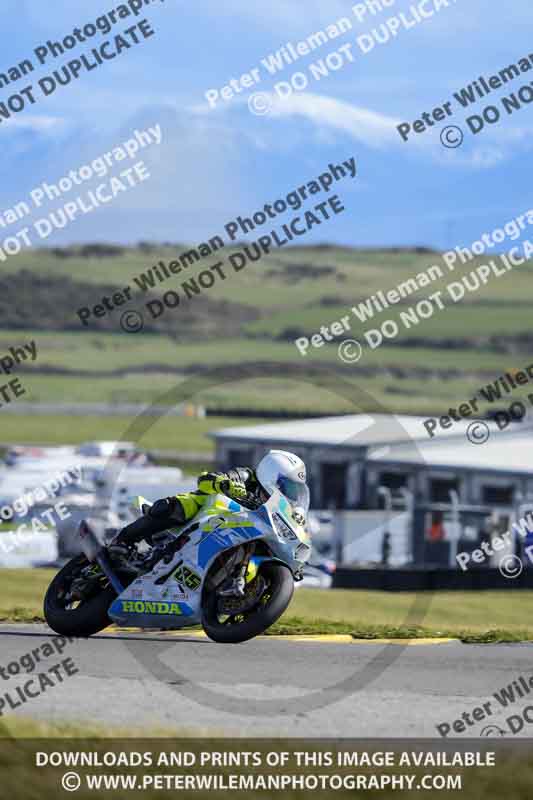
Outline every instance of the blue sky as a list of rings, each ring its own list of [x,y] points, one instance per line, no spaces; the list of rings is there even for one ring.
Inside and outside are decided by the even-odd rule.
[[[145,14],[157,35],[22,112],[11,122],[0,123],[1,207],[6,208],[24,198],[41,180],[53,181],[120,142],[134,128],[162,124],[163,145],[146,157],[152,179],[109,206],[77,221],[48,242],[164,240],[198,242],[216,234],[235,214],[247,215],[315,177],[330,163],[356,157],[358,179],[338,186],[347,211],[306,239],[358,246],[427,245],[441,248],[466,244],[531,207],[530,159],[533,103],[474,137],[464,123],[465,118],[533,80],[533,70],[480,103],[470,112],[456,108],[450,123],[465,128],[464,146],[449,151],[441,146],[438,134],[446,122],[404,144],[396,133],[397,122],[410,122],[452,98],[452,94],[481,75],[490,76],[532,52],[530,0],[513,0],[512,5],[488,0],[459,0],[410,30],[401,29],[396,38],[364,55],[356,45],[355,38],[421,1],[398,0],[387,10],[360,23],[346,0],[271,0],[252,4],[247,0],[203,0],[193,5],[169,0],[147,7]],[[23,60],[48,39],[59,39],[121,4],[94,0],[90,12],[81,0],[3,0],[3,44],[0,73]],[[272,78],[262,67],[260,89],[273,98],[273,112],[260,117],[249,112],[246,94],[210,110],[205,99],[206,90],[217,88],[260,65],[261,59],[290,41],[296,43],[343,17],[351,19],[354,29]],[[309,74],[309,64],[351,42],[355,61],[283,102],[276,97],[273,84],[299,70]],[[78,50],[45,66],[25,81],[0,90],[0,103],[28,82],[34,82],[85,50],[84,44]],[[119,23],[110,35],[91,40],[90,47],[134,24],[130,18]]]

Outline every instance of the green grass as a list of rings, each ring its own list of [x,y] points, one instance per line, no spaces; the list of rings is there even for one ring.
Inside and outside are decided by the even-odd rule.
[[[68,444],[76,445],[91,440],[119,440],[126,437],[134,418],[128,417],[118,417],[50,415],[42,416],[5,416],[0,416],[0,441],[27,444],[55,445]],[[213,442],[208,436],[208,432],[237,425],[241,422],[232,417],[210,417],[199,419],[166,416],[156,421],[147,433],[139,438],[137,443],[139,447],[209,454],[213,452]],[[252,419],[249,424],[263,422],[262,418]]]
[[[362,360],[354,366],[342,364],[337,355],[338,343],[310,350],[304,359],[293,344],[260,340],[227,340],[191,344],[178,348],[165,337],[127,337],[117,334],[85,337],[77,334],[41,334],[29,330],[25,336],[17,336],[16,341],[38,340],[40,349],[37,371],[45,367],[79,370],[81,364],[86,374],[59,375],[40,374],[34,370],[21,377],[26,393],[22,400],[29,402],[96,402],[150,404],[158,401],[165,392],[183,386],[183,397],[220,413],[241,409],[252,410],[259,416],[273,408],[284,410],[288,413],[356,413],[362,409],[334,393],[321,390],[312,379],[290,380],[291,367],[305,371],[310,367],[323,365],[334,369],[343,381],[361,386],[371,399],[365,411],[385,407],[392,412],[434,414],[441,413],[471,397],[484,385],[506,371],[521,369],[531,363],[531,356],[521,354],[505,355],[487,349],[435,350],[428,348],[383,347],[373,351],[366,348]],[[233,365],[258,364],[257,375],[265,374],[260,362],[276,361],[275,377],[243,381],[235,378],[220,382],[197,394],[195,377],[177,371],[224,364],[228,369]],[[15,340],[4,333],[0,337],[0,352]],[[134,371],[124,375],[105,375],[117,369]],[[511,400],[517,399],[521,393],[515,392]],[[522,390],[522,394],[532,390],[530,386]]]
[[[318,332],[322,325],[327,325],[349,314],[350,333],[364,341],[363,335],[368,329],[377,328],[388,318],[398,322],[400,332],[398,336],[399,342],[422,338],[429,339],[478,337],[482,335],[508,335],[522,333],[530,316],[530,308],[528,304],[520,305],[515,304],[486,306],[479,303],[451,304],[441,311],[436,311],[431,318],[411,323],[407,317],[408,325],[404,327],[400,318],[401,311],[406,313],[410,307],[416,305],[416,299],[406,305],[392,307],[363,324],[356,316],[350,313],[351,305],[339,306],[315,306],[297,311],[285,310],[267,318],[247,324],[246,329],[253,333],[277,337],[281,333],[288,328],[301,328],[305,335]],[[488,315],[491,322],[490,331],[486,328]]]
[[[154,727],[147,733],[144,727],[129,726],[124,728],[118,727],[111,727],[90,723],[77,724],[71,721],[59,722],[48,722],[12,715],[6,715],[0,722],[0,740],[7,736],[19,739],[58,739],[76,739],[85,738],[104,739],[112,737],[116,739],[153,738],[181,737],[186,738],[191,736],[192,732],[185,727],[179,729]],[[216,736],[216,731],[211,734]]]
[[[405,623],[409,611],[416,599],[429,598],[429,607],[423,618],[412,622],[437,630],[442,628],[458,631],[465,627],[473,632],[502,627],[512,630],[533,629],[531,622],[531,610],[533,606],[533,591],[440,592],[430,593],[395,593],[374,591],[337,589],[333,591],[325,591],[303,588],[296,591],[289,610],[291,616],[301,617],[307,621],[317,618],[332,621],[342,620],[350,624],[398,626]]]
[[[335,622],[320,617],[311,619],[289,616],[284,617],[267,631],[267,635],[299,636],[338,635],[350,636],[355,640],[374,640],[389,639],[409,641],[415,639],[457,639],[465,643],[473,644],[506,643],[529,641],[533,640],[533,627],[525,628],[488,628],[477,631],[471,629],[468,625],[456,627],[404,624],[397,625]]]
[[[38,348],[37,370],[44,366],[101,374],[115,370],[142,369],[144,364],[160,365],[162,374],[168,368],[179,371],[202,365],[217,366],[223,363],[254,363],[258,361],[304,364],[311,362],[337,364],[337,345],[345,336],[321,348],[310,348],[305,358],[300,355],[293,342],[273,341],[267,338],[251,339],[219,339],[207,342],[177,342],[165,335],[157,336],[145,334],[127,335],[119,333],[51,332],[27,329],[14,332],[0,329],[0,353],[17,344],[35,340]],[[497,373],[503,369],[522,367],[531,361],[528,355],[506,355],[488,348],[481,351],[475,347],[466,347],[455,350],[430,348],[390,347],[385,344],[376,350],[366,352],[363,364],[377,368],[393,365],[405,367],[427,366],[436,370],[455,369],[466,373],[482,370]],[[309,322],[309,333],[336,320],[346,308],[331,309],[327,307],[317,317],[315,308],[302,313]],[[458,330],[450,325],[447,331],[450,336]],[[268,332],[268,323],[262,321],[260,325]],[[485,309],[484,314],[485,322],[491,311]]]
[[[0,569],[0,621],[30,622],[37,618],[42,620],[44,595],[49,584],[56,571],[51,569],[20,570]]]
[[[458,264],[454,272],[448,272],[438,254],[417,254],[413,252],[360,251],[332,248],[326,251],[316,248],[293,248],[281,251],[256,263],[250,263],[234,277],[214,285],[209,296],[257,305],[258,295],[264,303],[273,308],[296,308],[319,301],[323,296],[344,295],[349,307],[358,298],[372,294],[381,289],[389,289],[437,263],[445,272],[446,282],[456,280],[488,260],[481,257],[465,265]],[[144,254],[138,250],[129,250],[123,255],[115,258],[93,259],[74,258],[58,259],[48,250],[25,251],[18,257],[8,259],[3,266],[3,273],[7,275],[26,269],[50,275],[72,277],[94,284],[114,284],[122,288],[133,283],[133,278],[161,260],[171,261],[188,247],[173,249],[160,248],[152,254]],[[516,268],[505,277],[491,279],[485,288],[472,298],[494,298],[501,301],[525,300],[524,289],[529,288],[533,270],[533,262]],[[302,280],[290,282],[267,273],[286,265],[303,263],[316,267],[333,266],[338,273],[315,280]],[[218,259],[212,258],[189,269],[191,276],[203,266],[211,264]],[[181,281],[177,277],[161,285],[170,288]],[[220,251],[219,255],[227,259],[232,250]],[[431,287],[440,288],[441,282],[436,281]]]
[[[144,364],[157,365],[179,370],[205,364],[215,366],[228,361],[232,363],[259,361],[258,355],[266,360],[292,361],[298,354],[294,345],[281,342],[277,343],[257,341],[252,339],[218,339],[214,341],[202,342],[192,340],[177,341],[167,336],[150,334],[96,333],[90,331],[50,332],[29,329],[15,332],[0,331],[0,351],[18,343],[36,340],[38,353],[35,365],[39,371],[43,365],[90,373],[137,368],[141,371]]]
[[[414,414],[437,416],[476,396],[479,389],[490,382],[487,376],[477,378],[471,374],[464,378],[434,375],[408,378],[385,375],[357,377],[357,367],[344,366],[339,369],[337,389],[324,389],[320,375],[315,378],[304,374],[297,380],[289,376],[292,369],[279,367],[279,376],[217,383],[201,392],[191,391],[191,383],[177,376],[148,374],[117,378],[82,378],[70,379],[58,377],[24,376],[23,380],[27,393],[23,400],[28,402],[59,403],[68,402],[152,404],[160,404],[166,392],[173,392],[171,398],[203,405],[214,415],[210,419],[230,414],[231,424],[240,426],[253,425],[256,419],[265,418],[274,410],[289,417],[293,415],[356,414],[363,411]],[[33,436],[35,431],[42,430],[45,437],[49,424],[47,415],[39,419],[19,414],[3,416],[10,422],[3,427],[13,431],[4,441],[14,441],[21,437]],[[528,407],[527,395],[533,393],[533,383],[509,396],[505,396],[495,405],[500,408],[522,398]],[[117,428],[117,422],[101,417],[102,433],[92,438],[103,438],[103,429]],[[482,401],[478,398],[480,415],[495,406]],[[239,412],[252,413],[254,418],[234,419]],[[502,361],[499,371],[492,374],[494,380],[506,367]],[[89,419],[83,426],[92,429],[94,420]],[[512,364],[521,363],[515,358]]]
[[[356,413],[362,410],[386,409],[405,413],[438,414],[470,398],[484,385],[505,371],[525,368],[532,360],[526,355],[504,355],[493,351],[464,348],[460,350],[440,350],[384,347],[372,352],[367,349],[358,365],[343,365],[337,357],[337,343],[310,350],[306,359],[300,356],[293,344],[260,340],[227,340],[191,344],[178,347],[166,337],[128,337],[117,334],[88,335],[70,334],[40,334],[34,331],[27,331],[17,336],[17,341],[37,340],[41,349],[37,369],[48,366],[74,370],[83,365],[86,375],[45,375],[34,372],[25,373],[22,378],[26,393],[23,400],[35,402],[62,402],[157,403],[164,393],[177,389],[176,398],[202,404],[219,413],[244,409],[260,416],[273,408],[289,413]],[[211,366],[257,364],[257,375],[265,374],[260,362],[277,361],[273,376],[242,381],[234,377],[198,392],[198,378],[177,371]],[[364,407],[357,403],[357,391],[352,394],[354,402],[349,402],[338,393],[321,389],[313,379],[305,380],[306,370],[316,365],[334,368],[343,382],[360,386],[369,398]],[[113,376],[104,374],[120,368],[136,370],[129,374]],[[303,370],[302,380],[290,379],[291,367]],[[0,351],[11,341],[5,333],[0,333]],[[531,385],[515,393],[512,399],[531,391]],[[481,404],[480,411],[487,410],[490,406]],[[143,365],[150,364],[149,372]],[[24,429],[22,420],[17,424]]]
[[[310,634],[316,633],[349,634],[357,638],[457,638],[471,642],[521,641],[533,639],[533,628],[530,611],[533,604],[533,591],[515,592],[511,591],[410,593],[395,593],[361,590],[337,590],[325,592],[320,590],[298,589],[286,614],[269,632],[275,633]]]
[[[270,630],[270,634],[348,634],[358,638],[422,638],[427,637],[460,638],[466,641],[516,641],[533,639],[530,610],[533,605],[533,591],[441,592],[432,594],[394,593],[360,590],[334,590],[298,589],[285,615]],[[42,619],[42,599],[55,570],[0,570],[0,620],[21,622]]]

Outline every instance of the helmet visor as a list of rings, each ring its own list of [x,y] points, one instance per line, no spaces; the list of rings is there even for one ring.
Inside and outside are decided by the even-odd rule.
[[[279,475],[276,484],[278,489],[290,502],[293,507],[297,507],[303,510],[306,515],[308,511],[310,503],[310,495],[308,486],[304,483],[293,480],[285,476]]]

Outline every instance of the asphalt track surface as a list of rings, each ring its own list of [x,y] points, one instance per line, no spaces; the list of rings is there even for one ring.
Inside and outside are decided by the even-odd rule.
[[[69,643],[61,657],[54,655],[39,664],[39,672],[70,656],[79,672],[9,713],[47,721],[86,721],[112,727],[169,730],[199,735],[326,737],[438,737],[437,724],[455,719],[490,700],[493,694],[520,676],[527,678],[533,673],[533,644],[495,645],[467,645],[453,641],[441,644],[390,644],[350,643],[348,639],[337,641],[288,640],[265,637],[240,645],[219,645],[193,635],[115,632]],[[6,666],[50,640],[51,632],[43,625],[1,625],[0,630],[0,666]],[[503,724],[506,717],[533,703],[533,691],[505,711],[494,702],[491,716],[468,727],[462,738],[479,736],[486,724]],[[31,677],[24,672],[8,680],[0,679],[0,693],[12,692]],[[533,723],[519,735],[533,736]]]

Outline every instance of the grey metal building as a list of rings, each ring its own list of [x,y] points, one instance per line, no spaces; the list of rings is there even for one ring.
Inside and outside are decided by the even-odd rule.
[[[449,503],[451,491],[456,492],[461,504],[509,508],[533,495],[533,426],[528,422],[511,425],[501,432],[493,422],[486,423],[490,438],[481,446],[470,442],[466,435],[470,423],[462,422],[430,439],[423,425],[423,417],[359,414],[218,430],[212,434],[216,442],[216,459],[219,467],[255,463],[271,448],[288,449],[298,454],[307,464],[313,507],[339,509],[372,509],[380,506],[380,486],[389,489],[395,496],[405,490],[419,503]]]

